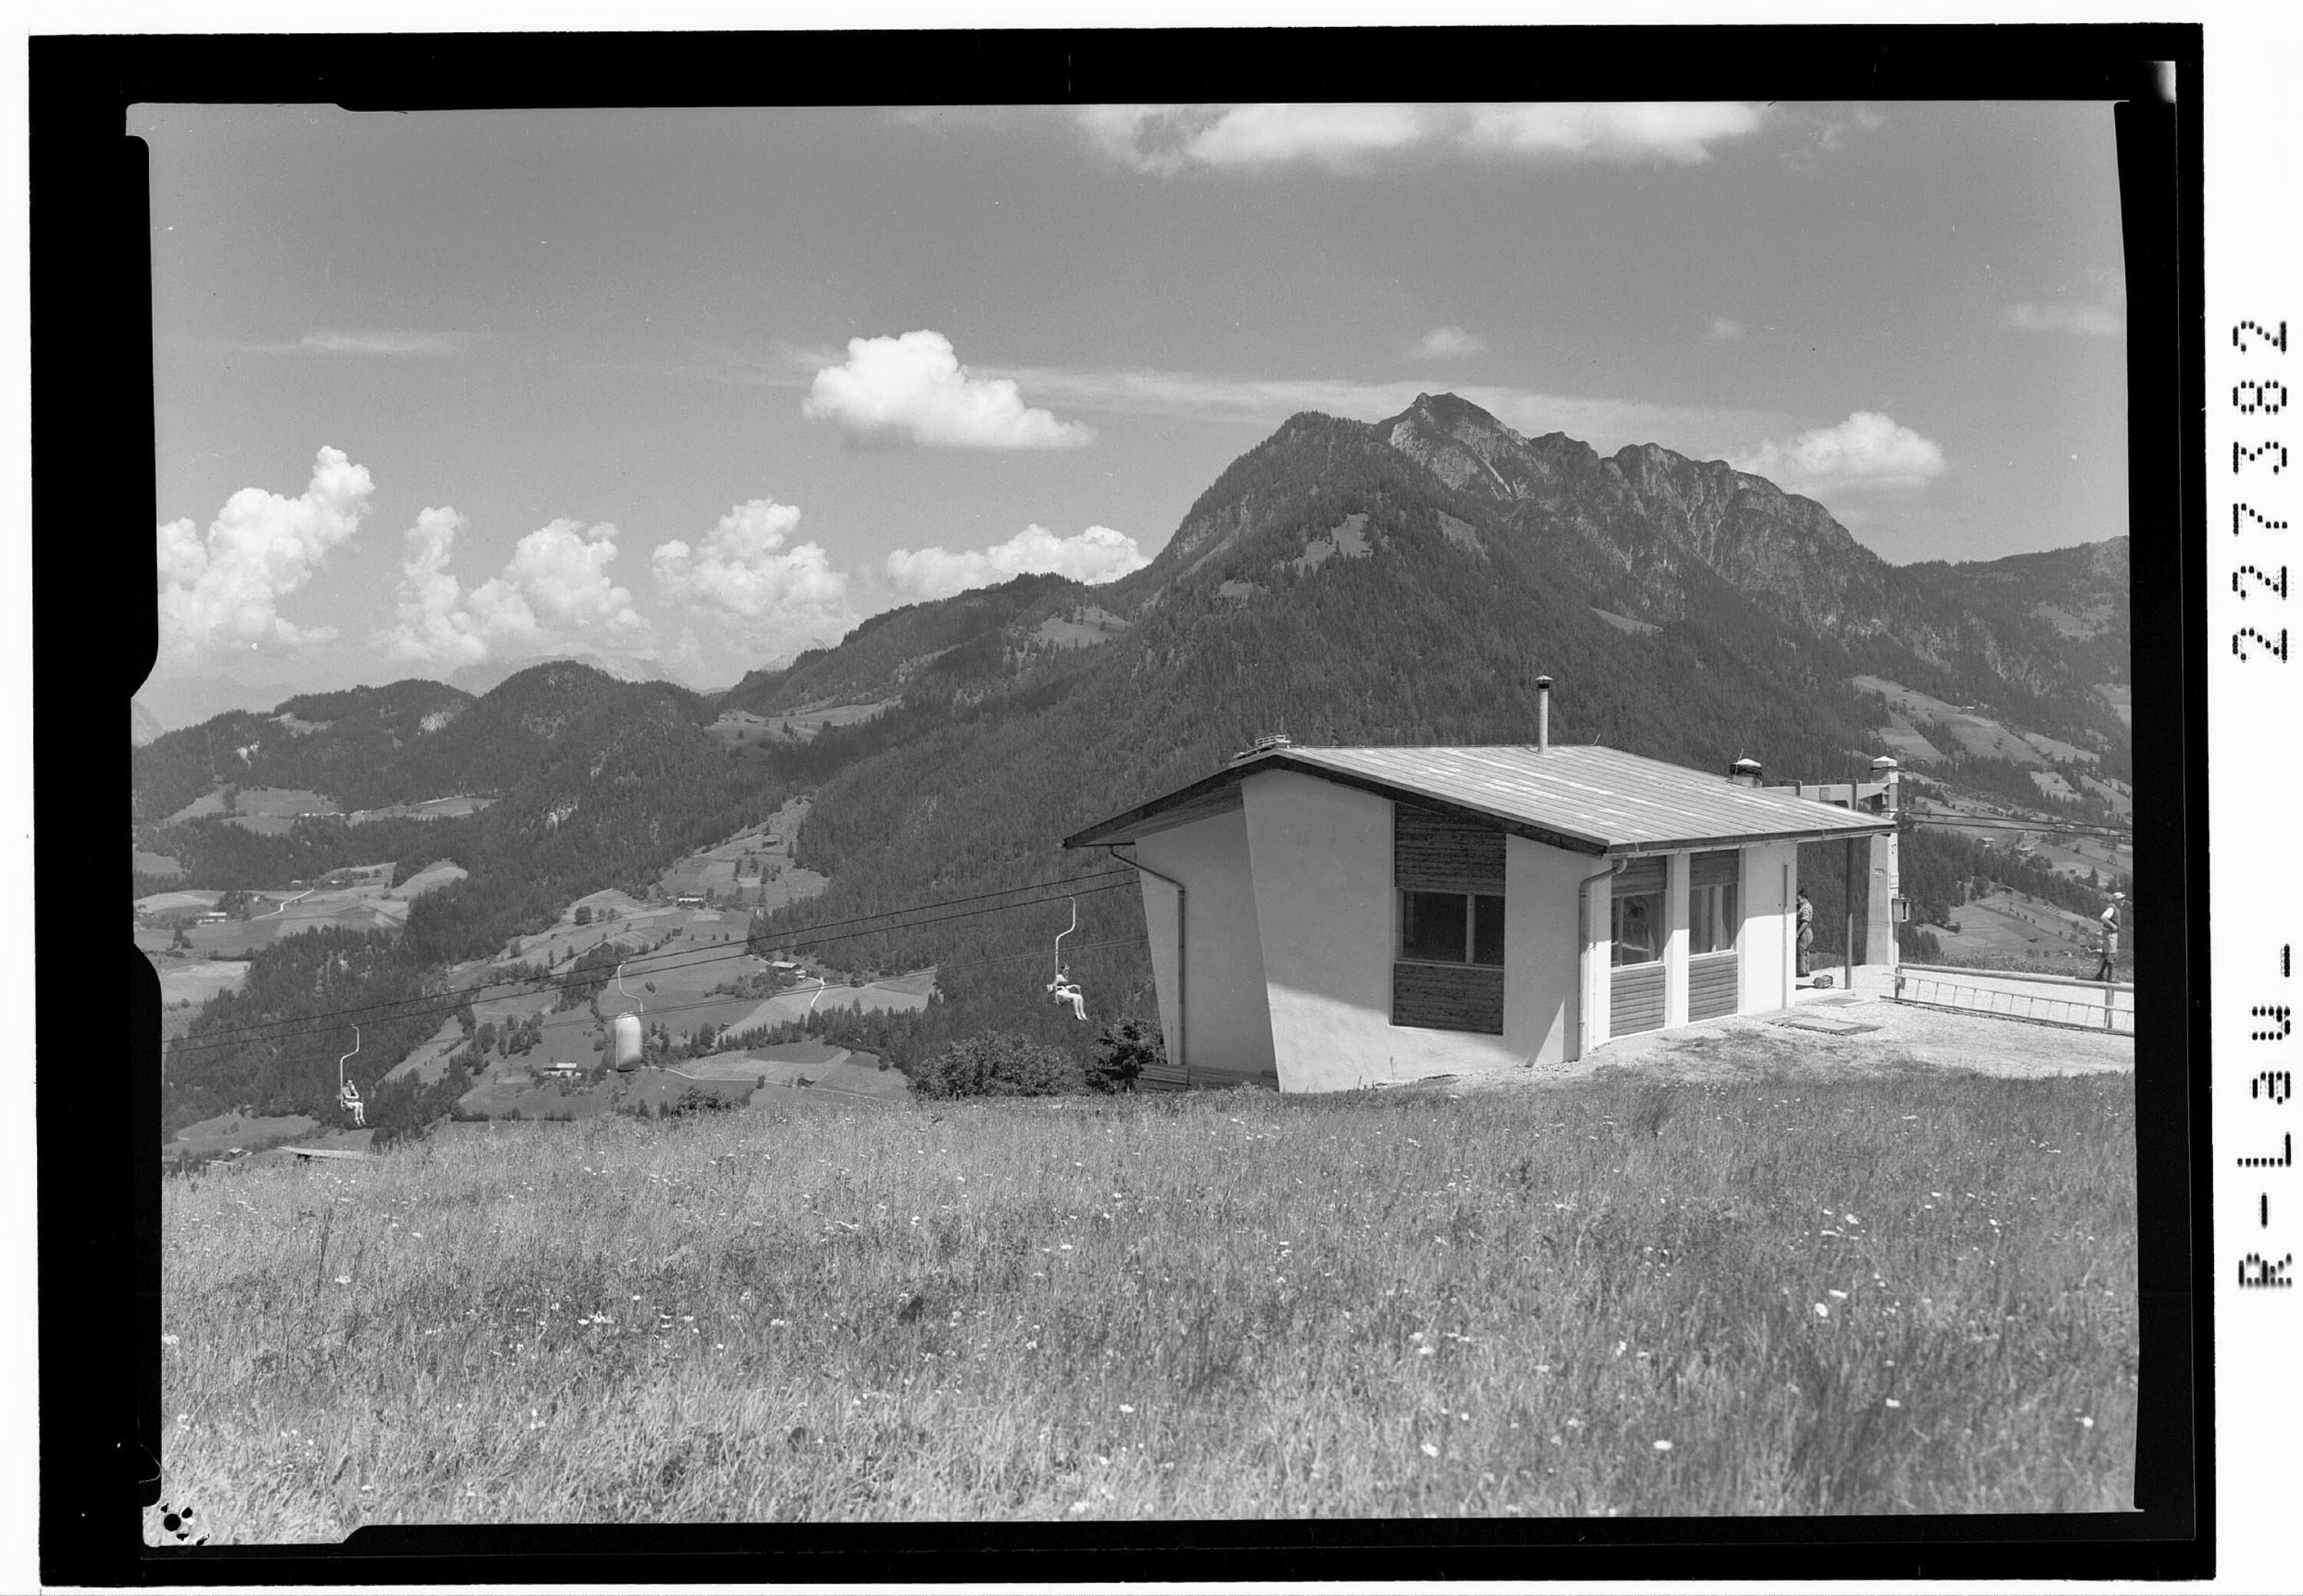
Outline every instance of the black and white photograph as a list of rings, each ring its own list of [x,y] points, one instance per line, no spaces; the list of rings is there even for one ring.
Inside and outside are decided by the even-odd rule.
[[[2164,869],[2130,622],[2134,486],[2132,216],[2122,217],[2122,94],[1838,99],[1560,97],[1517,100],[420,106],[185,98],[131,106],[148,214],[156,652],[131,700],[132,920],[156,1081],[158,1465],[147,1547],[332,1549],[361,1533],[595,1525],[991,1526],[1154,1545],[1206,1521],[1455,1521],[1607,1535],[1606,1523],[2046,1519],[2081,1540],[2135,1521],[2148,1456],[2138,1060],[2185,989],[2187,905]]]

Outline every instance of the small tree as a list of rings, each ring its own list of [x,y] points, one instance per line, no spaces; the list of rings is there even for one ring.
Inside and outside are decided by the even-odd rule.
[[[987,1033],[955,1043],[923,1064],[915,1083],[923,1095],[938,1099],[988,1095],[1056,1095],[1078,1092],[1088,1085],[1079,1062],[1058,1050],[1010,1033]]]
[[[1123,1017],[1105,1024],[1098,1037],[1095,1054],[1087,1069],[1087,1085],[1101,1093],[1133,1092],[1142,1072],[1146,1067],[1165,1065],[1164,1041],[1157,1022],[1135,1017]]]

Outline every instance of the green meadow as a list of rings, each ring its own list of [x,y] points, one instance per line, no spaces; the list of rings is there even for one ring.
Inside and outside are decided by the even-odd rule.
[[[335,1540],[363,1524],[1156,1517],[1874,1514],[2127,1510],[2131,1505],[2138,1348],[2131,1077],[2018,1080],[1940,1075],[1682,1085],[1609,1073],[1550,1087],[1282,1097],[1262,1093],[872,1105],[789,1115],[772,1107],[655,1124],[618,1117],[444,1137],[354,1165],[235,1170],[168,1181],[164,1199],[164,1490],[224,1542]]]

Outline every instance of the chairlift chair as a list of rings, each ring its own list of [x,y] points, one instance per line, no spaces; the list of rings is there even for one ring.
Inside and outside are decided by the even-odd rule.
[[[1076,1018],[1084,1022],[1086,1018],[1084,995],[1077,984],[1072,981],[1060,958],[1060,942],[1077,929],[1076,898],[1071,899],[1071,925],[1055,939],[1054,961],[1054,977],[1044,989],[1050,995],[1050,1001],[1059,1007],[1069,1004],[1073,1009]]]
[[[345,1072],[345,1067],[350,1058],[361,1051],[358,1026],[355,1023],[355,1048],[340,1058],[339,1068],[340,1081],[339,1103],[350,1115],[354,1127],[364,1127],[364,1103],[359,1094],[356,1084],[350,1081]]]

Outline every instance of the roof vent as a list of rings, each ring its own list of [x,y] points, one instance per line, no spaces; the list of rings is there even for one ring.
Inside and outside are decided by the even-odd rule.
[[[1258,735],[1250,746],[1236,754],[1230,762],[1236,764],[1277,749],[1292,746],[1292,739],[1286,733],[1267,732]]]
[[[1728,778],[1731,781],[1756,789],[1760,786],[1763,773],[1763,765],[1758,761],[1744,756],[1731,764]]]

